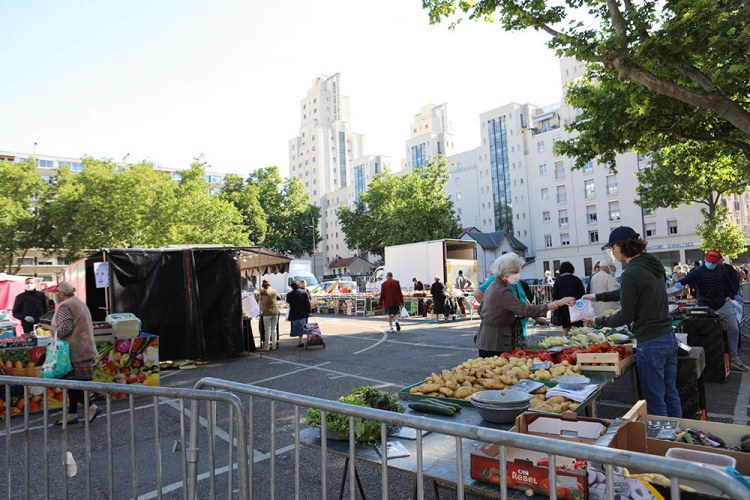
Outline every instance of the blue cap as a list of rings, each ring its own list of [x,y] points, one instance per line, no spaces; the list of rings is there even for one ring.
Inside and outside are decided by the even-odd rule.
[[[612,230],[609,237],[608,243],[601,247],[602,250],[609,248],[616,244],[620,243],[624,241],[638,239],[639,235],[632,228],[625,226],[621,226]]]

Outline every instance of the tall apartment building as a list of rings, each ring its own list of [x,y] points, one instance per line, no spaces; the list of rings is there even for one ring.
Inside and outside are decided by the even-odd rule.
[[[541,107],[530,104],[510,103],[480,115],[481,144],[478,148],[449,157],[452,178],[445,190],[453,198],[464,227],[476,227],[485,232],[501,230],[507,231],[529,247],[526,256],[534,259],[534,264],[524,267],[523,278],[539,278],[548,270],[556,271],[562,261],[571,261],[579,275],[590,274],[594,262],[602,257],[601,248],[612,229],[621,225],[631,226],[648,240],[648,251],[658,257],[665,266],[703,259],[703,254],[695,227],[702,222],[699,205],[685,205],[675,209],[644,211],[635,204],[638,171],[649,166],[648,160],[633,153],[618,155],[615,169],[591,161],[581,170],[572,170],[573,160],[554,154],[554,142],[571,137],[563,127],[577,117],[577,111],[563,102]],[[750,212],[750,193],[737,197],[728,197],[723,201],[730,211],[730,217],[748,232]],[[562,59],[560,65],[562,86],[584,74],[583,65],[571,59]]]
[[[447,104],[438,105],[429,104],[422,107],[416,116],[410,128],[410,137],[406,142],[406,155],[402,163],[402,170],[410,172],[426,163],[429,158],[441,155],[450,156],[454,149],[453,124],[447,119]]]
[[[350,123],[349,98],[341,94],[341,78],[339,73],[332,76],[321,76],[314,79],[311,89],[300,103],[300,124],[299,135],[289,141],[290,174],[300,179],[313,203],[321,208],[320,234],[323,240],[318,246],[314,254],[314,273],[319,276],[325,274],[324,266],[339,256],[351,256],[355,251],[347,248],[343,232],[335,212],[343,203],[351,207],[366,188],[373,176],[389,164],[389,157],[364,155],[364,139],[362,135],[352,132]]]
[[[59,173],[59,168],[68,167],[73,174],[83,171],[84,165],[81,158],[76,158],[32,153],[34,154],[8,151],[0,151],[0,161],[4,160],[18,162],[27,161],[31,158],[35,159],[39,174],[44,181],[48,182]],[[45,255],[40,249],[32,249],[23,256],[14,257],[14,263],[21,264],[18,274],[22,276],[32,276],[39,277],[46,281],[54,281],[56,272],[72,262],[65,258],[54,255]],[[210,172],[205,175],[205,180],[210,184],[209,191],[214,192],[219,190],[224,181],[225,173]],[[178,181],[182,178],[179,169],[155,166],[157,170],[167,172],[173,180]]]

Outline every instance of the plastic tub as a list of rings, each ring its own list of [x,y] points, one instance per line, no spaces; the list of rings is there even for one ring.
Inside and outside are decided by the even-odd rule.
[[[671,458],[679,459],[701,464],[723,471],[729,466],[733,467],[737,464],[734,457],[719,454],[682,448],[670,448],[667,452],[665,456]],[[718,489],[698,481],[680,480],[680,484],[691,487],[700,493],[716,496],[720,496],[722,492]]]

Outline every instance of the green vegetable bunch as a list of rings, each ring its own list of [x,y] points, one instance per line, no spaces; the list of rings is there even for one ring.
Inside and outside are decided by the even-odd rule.
[[[340,397],[338,401],[348,404],[373,408],[400,413],[405,412],[403,408],[390,393],[376,389],[370,386],[365,386],[354,389],[350,394]],[[359,444],[370,444],[376,442],[380,437],[380,423],[371,419],[354,418],[355,443]],[[349,416],[329,412],[327,416],[327,428],[346,437],[349,432]],[[307,412],[306,422],[309,427],[321,427],[320,410],[311,407]]]

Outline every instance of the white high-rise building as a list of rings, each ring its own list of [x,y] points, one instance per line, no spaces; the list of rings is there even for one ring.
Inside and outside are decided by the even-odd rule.
[[[696,226],[702,222],[699,205],[684,205],[676,209],[643,210],[635,204],[638,170],[648,168],[649,160],[632,153],[617,155],[615,169],[591,161],[581,170],[571,170],[574,160],[554,154],[554,142],[571,137],[563,127],[577,117],[577,111],[563,102],[543,107],[528,104],[510,103],[480,115],[481,144],[479,148],[449,157],[452,178],[445,191],[453,197],[464,227],[476,227],[485,232],[507,231],[529,247],[525,255],[535,261],[523,270],[523,278],[539,278],[548,270],[557,271],[561,262],[570,261],[575,266],[577,275],[590,275],[594,262],[603,257],[601,250],[613,228],[623,225],[632,227],[648,240],[648,250],[669,267],[678,262],[686,263],[703,258]],[[750,217],[750,194],[726,197],[723,201],[730,211],[730,218],[748,232]],[[563,86],[584,74],[583,65],[572,59],[562,59],[560,66]]]
[[[339,73],[329,77],[321,76],[314,79],[312,87],[300,104],[300,124],[299,135],[289,141],[290,175],[300,178],[312,202],[321,208],[321,219],[318,233],[322,238],[314,255],[314,272],[318,277],[326,273],[324,267],[338,257],[350,257],[355,251],[346,247],[344,234],[335,212],[342,205],[353,206],[374,176],[389,164],[389,158],[382,156],[369,156],[364,154],[364,137],[351,131],[349,108],[349,98],[341,94],[341,78]]]
[[[419,113],[415,115],[415,119],[410,129],[410,137],[406,142],[406,156],[402,163],[403,170],[410,172],[414,169],[426,164],[428,159],[441,155],[450,156],[454,151],[453,124],[447,120],[447,103],[439,105],[428,104],[422,107]]]

